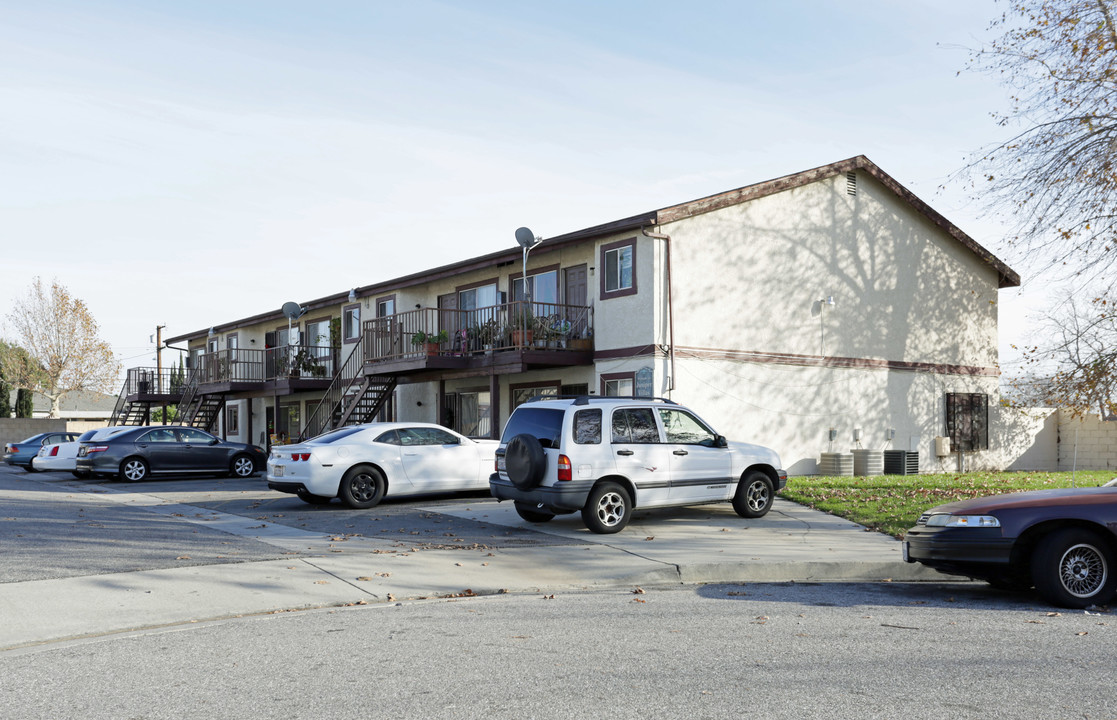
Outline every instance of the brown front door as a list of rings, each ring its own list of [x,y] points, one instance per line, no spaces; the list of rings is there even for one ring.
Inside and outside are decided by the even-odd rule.
[[[581,337],[588,326],[588,310],[583,309],[588,305],[587,290],[587,266],[583,264],[567,268],[564,272],[564,303],[568,306],[578,306],[566,308],[567,319],[571,325],[570,337],[575,338]]]

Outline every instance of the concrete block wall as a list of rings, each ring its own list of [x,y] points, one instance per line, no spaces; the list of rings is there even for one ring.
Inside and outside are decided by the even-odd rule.
[[[0,418],[0,450],[5,443],[18,442],[39,433],[55,431],[70,431],[80,433],[90,429],[105,427],[108,423],[101,421],[77,421],[61,419],[37,418]]]
[[[1117,421],[1104,421],[1097,415],[1075,418],[1068,411],[1062,410],[1059,412],[1058,431],[1058,462],[1059,470],[1068,471],[1072,469],[1089,470],[1117,470]]]

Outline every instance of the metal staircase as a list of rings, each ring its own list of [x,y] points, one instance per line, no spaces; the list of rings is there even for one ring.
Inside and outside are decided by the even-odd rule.
[[[177,421],[180,424],[208,431],[211,430],[225,404],[224,396],[220,394],[206,394],[198,392],[199,380],[203,374],[203,368],[196,368],[191,371],[189,378],[182,389],[182,398],[179,403]]]
[[[391,396],[397,384],[396,377],[367,376],[360,372],[364,364],[362,351],[363,335],[344,362],[320,401],[308,418],[299,435],[299,440],[304,441],[343,426],[361,424],[372,420]]]
[[[130,379],[125,381],[116,402],[109,424],[111,426],[142,426],[148,421],[151,402],[137,402],[129,401],[128,398],[132,391]]]

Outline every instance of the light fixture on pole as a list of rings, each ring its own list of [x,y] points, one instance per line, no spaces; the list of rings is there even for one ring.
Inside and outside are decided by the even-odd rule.
[[[831,295],[819,300],[820,332],[820,356],[825,356],[824,345],[825,335],[824,316],[823,310],[826,305],[833,307],[835,303],[834,297]]]
[[[522,326],[521,343],[527,340],[527,311],[530,306],[531,296],[528,285],[527,266],[529,251],[543,242],[542,236],[536,236],[528,227],[520,227],[515,232],[516,241],[522,247],[523,261],[523,274],[522,278],[525,304],[521,308]]]

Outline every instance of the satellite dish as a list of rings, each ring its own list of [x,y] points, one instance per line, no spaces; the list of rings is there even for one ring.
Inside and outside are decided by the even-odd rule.
[[[281,309],[282,313],[290,320],[296,320],[306,313],[306,308],[301,307],[295,302],[285,302]]]
[[[521,247],[530,248],[536,244],[536,238],[533,232],[528,227],[520,227],[515,232],[516,241]]]

